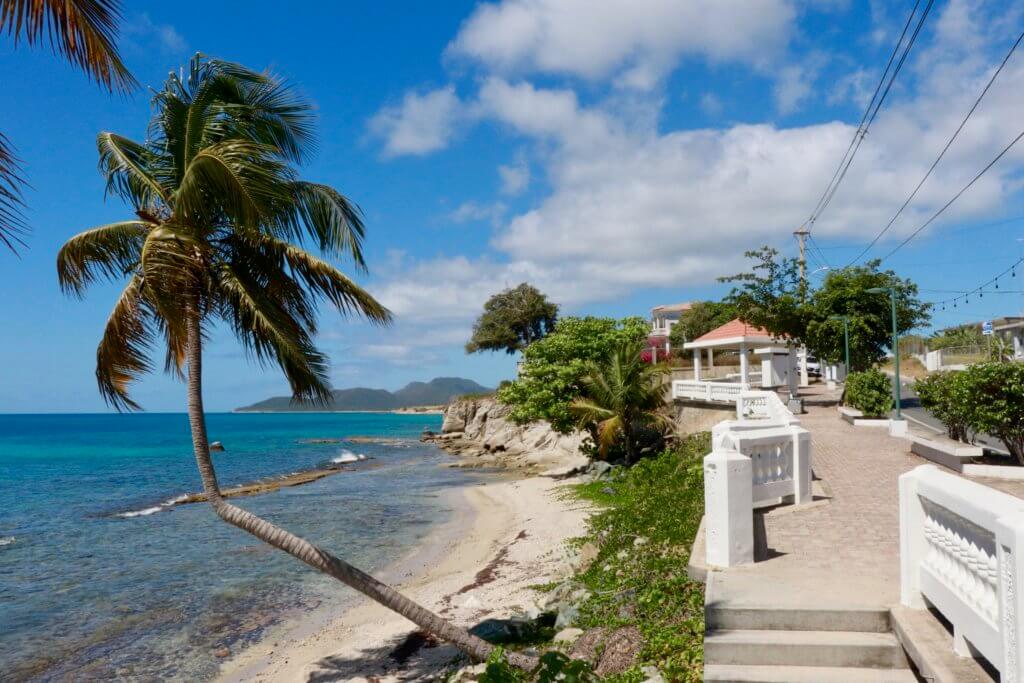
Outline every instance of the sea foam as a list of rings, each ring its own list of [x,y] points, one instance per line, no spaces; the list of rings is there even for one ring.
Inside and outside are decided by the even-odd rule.
[[[5,537],[0,537],[0,546],[5,546],[13,544],[16,540],[14,536],[7,536]]]
[[[366,456],[363,454],[356,454],[351,451],[344,449],[340,455],[331,459],[331,462],[337,464],[350,463],[365,460]]]

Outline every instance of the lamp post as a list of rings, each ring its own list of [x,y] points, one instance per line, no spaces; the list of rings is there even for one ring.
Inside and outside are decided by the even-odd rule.
[[[889,292],[891,303],[892,333],[892,347],[894,360],[895,376],[895,381],[893,391],[895,403],[896,420],[901,420],[901,392],[899,362],[899,340],[897,324],[896,295],[896,289],[893,287],[878,287],[866,289],[866,292],[875,294]]]
[[[832,315],[828,318],[831,320],[840,320],[843,322],[844,336],[845,360],[845,374],[849,374],[850,370],[850,358],[849,335],[848,322],[849,324],[849,317],[841,315]]]

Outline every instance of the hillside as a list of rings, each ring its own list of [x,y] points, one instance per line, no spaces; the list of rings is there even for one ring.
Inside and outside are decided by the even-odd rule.
[[[269,398],[245,407],[238,408],[235,412],[292,412],[315,411],[383,411],[420,406],[443,405],[459,395],[491,391],[472,380],[450,377],[441,377],[425,382],[412,382],[396,392],[360,387],[334,390],[332,400],[328,405],[296,404],[287,396]]]

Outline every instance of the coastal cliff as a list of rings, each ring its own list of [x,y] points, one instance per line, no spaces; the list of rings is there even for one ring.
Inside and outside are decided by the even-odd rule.
[[[447,451],[464,459],[454,466],[463,467],[501,467],[533,471],[550,476],[566,475],[588,466],[589,459],[581,453],[580,447],[585,435],[579,432],[568,435],[557,433],[546,422],[535,422],[524,425],[517,424],[508,419],[510,408],[489,397],[484,398],[455,400],[445,408],[441,434],[427,437]]]

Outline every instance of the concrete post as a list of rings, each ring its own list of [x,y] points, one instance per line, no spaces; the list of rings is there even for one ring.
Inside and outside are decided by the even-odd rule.
[[[694,377],[695,381],[701,381],[701,351],[698,349],[694,349],[693,354],[694,373]]]
[[[707,348],[708,363],[710,369],[714,369],[714,363],[713,348]]]
[[[797,371],[797,359],[795,347],[790,346],[788,349],[788,359],[787,378],[788,388],[791,396],[795,396],[798,394]]]
[[[807,365],[808,352],[806,347],[801,347],[800,352],[800,386],[804,387],[809,386],[809,379]]]
[[[1024,593],[1020,590],[1024,583],[1024,564],[1020,555],[1024,550],[1024,512],[998,518],[996,522],[996,534],[998,568],[999,620],[1003,649],[1003,660],[1000,667],[1000,680],[1009,683],[1024,683],[1024,643],[1021,632],[1021,625],[1024,618]]]
[[[802,428],[793,428],[793,452],[794,504],[802,504],[811,502],[813,498],[812,489],[811,446],[810,432]]]
[[[920,586],[920,567],[926,551],[926,544],[924,534],[924,513],[922,504],[918,494],[918,481],[922,472],[935,469],[935,465],[922,465],[909,472],[905,473],[899,477],[900,553],[901,603],[909,608],[922,609],[926,607]]]
[[[753,562],[754,543],[753,538],[752,467],[751,459],[733,450],[714,451],[704,458],[704,479],[706,510],[705,522],[706,538],[706,561],[709,566],[726,567]]]

